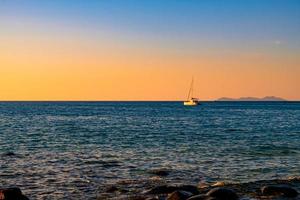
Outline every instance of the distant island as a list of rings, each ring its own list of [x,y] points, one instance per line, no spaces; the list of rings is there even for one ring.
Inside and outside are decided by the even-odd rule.
[[[218,101],[288,101],[284,99],[279,97],[271,96],[267,96],[262,98],[252,97],[247,97],[233,98],[223,97],[216,100]]]

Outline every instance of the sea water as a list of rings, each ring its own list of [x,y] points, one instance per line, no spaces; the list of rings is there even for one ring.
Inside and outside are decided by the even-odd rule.
[[[203,102],[199,107],[184,107],[181,102],[0,102],[0,187],[17,186],[32,199],[95,199],[101,188],[119,181],[128,180],[146,179],[152,176],[149,171],[155,169],[167,169],[171,174],[165,178],[170,182],[179,183],[192,183],[221,181],[242,182],[299,176],[300,172],[300,102]]]

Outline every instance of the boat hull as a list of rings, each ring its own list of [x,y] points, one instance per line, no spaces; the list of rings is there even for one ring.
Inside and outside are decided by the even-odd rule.
[[[199,103],[195,101],[186,101],[182,104],[184,104],[184,106],[197,106]]]

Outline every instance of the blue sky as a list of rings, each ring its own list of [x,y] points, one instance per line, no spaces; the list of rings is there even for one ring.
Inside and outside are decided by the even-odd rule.
[[[79,30],[84,29],[90,30],[99,29],[109,30],[120,34],[145,35],[151,37],[165,37],[184,38],[197,40],[200,37],[209,39],[213,41],[226,40],[238,42],[242,41],[251,42],[274,41],[289,43],[292,47],[295,43],[299,44],[300,32],[300,1],[294,0],[181,0],[91,0],[87,1],[71,0],[53,0],[49,1],[33,0],[2,0],[0,3],[1,18],[20,21],[29,19],[37,23],[53,24],[60,25],[69,25]]]

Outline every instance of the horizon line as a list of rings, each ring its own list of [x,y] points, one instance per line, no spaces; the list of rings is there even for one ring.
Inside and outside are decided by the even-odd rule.
[[[182,102],[186,100],[184,100],[0,100],[0,102]],[[265,100],[267,101],[261,100],[242,100],[242,101],[237,99],[229,100],[221,100],[215,99],[217,100],[200,100],[200,102],[300,102],[300,100],[285,100],[287,99],[280,101],[282,100]]]

